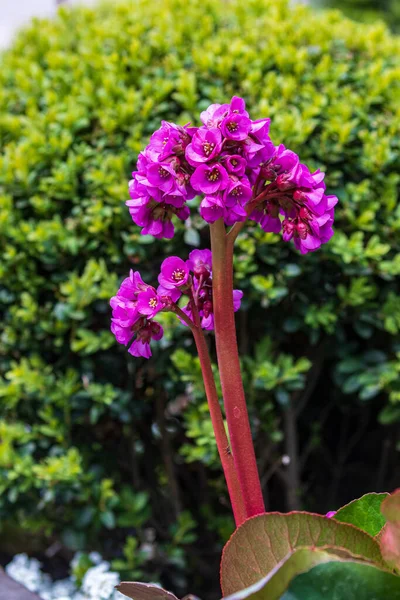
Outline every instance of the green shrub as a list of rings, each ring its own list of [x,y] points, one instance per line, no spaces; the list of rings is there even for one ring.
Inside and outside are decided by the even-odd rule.
[[[40,550],[59,537],[66,548],[98,548],[111,557],[120,555],[126,539],[148,540],[148,526],[155,528],[157,552],[150,561],[130,543],[121,562],[137,574],[142,565],[157,578],[168,568],[169,586],[182,591],[191,575],[190,589],[210,589],[207,563],[182,550],[197,538],[207,557],[229,533],[231,522],[199,376],[199,369],[189,337],[165,315],[165,344],[151,361],[132,360],[110,335],[108,300],[130,268],[138,265],[148,281],[155,277],[159,263],[167,253],[186,255],[192,245],[208,245],[207,233],[196,212],[169,243],[141,237],[124,204],[129,176],[141,147],[162,119],[188,123],[211,102],[226,102],[234,93],[244,96],[254,117],[271,116],[273,141],[286,143],[310,165],[327,169],[330,192],[340,196],[335,238],[320,252],[302,257],[275,235],[250,228],[240,237],[236,260],[237,283],[246,293],[238,324],[248,394],[264,484],[269,481],[269,505],[278,509],[299,502],[311,509],[324,510],[375,487],[378,470],[380,485],[392,488],[389,464],[380,459],[382,443],[393,447],[394,434],[389,425],[400,420],[400,298],[400,207],[398,200],[400,177],[400,43],[381,26],[360,26],[334,13],[316,15],[303,5],[290,8],[285,0],[236,0],[218,3],[213,0],[165,0],[162,4],[139,0],[91,9],[61,10],[55,21],[35,21],[2,57],[0,73],[0,138],[0,305],[2,324],[0,343],[0,519],[3,551],[25,550],[33,539]],[[363,463],[345,472],[342,465],[360,444],[364,447]],[[300,453],[287,468],[278,466],[282,453]],[[298,446],[290,436],[290,424],[298,431]]]
[[[400,7],[397,0],[311,0],[315,6],[337,8],[343,11],[349,17],[366,22],[374,23],[377,19],[381,19],[385,20],[390,28],[394,31],[398,32],[400,24]]]

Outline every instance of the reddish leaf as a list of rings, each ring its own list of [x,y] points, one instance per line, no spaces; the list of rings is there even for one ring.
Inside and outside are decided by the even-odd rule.
[[[228,597],[225,596],[224,600],[279,600],[288,587],[294,577],[309,570],[314,566],[334,560],[338,561],[338,557],[324,551],[308,548],[302,548],[297,550],[280,562],[264,577],[249,587],[236,592]]]
[[[383,561],[379,545],[372,537],[351,525],[338,522],[319,515],[301,512],[293,512],[288,514],[270,513],[251,518],[238,528],[224,548],[221,565],[221,583],[224,596],[251,586],[269,573],[281,561],[296,549],[304,547],[323,549],[340,556],[355,557],[381,565]]]
[[[122,582],[115,588],[121,593],[134,600],[178,600],[174,594],[154,585],[136,582]]]
[[[385,499],[381,506],[381,510],[386,520],[386,524],[380,536],[380,541],[382,554],[387,564],[399,571],[400,571],[400,489],[399,489]]]

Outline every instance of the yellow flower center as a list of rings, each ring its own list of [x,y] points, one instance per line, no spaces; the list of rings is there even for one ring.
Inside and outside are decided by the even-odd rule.
[[[172,278],[176,281],[180,281],[184,279],[185,275],[185,273],[184,271],[180,269],[175,269],[172,274]]]
[[[213,170],[208,171],[207,176],[208,180],[214,182],[218,180],[220,175],[219,170],[216,168],[211,169]]]
[[[211,154],[215,146],[215,144],[213,143],[205,142],[203,145],[203,149],[204,153],[207,157]]]
[[[169,175],[168,171],[166,170],[162,167],[160,167],[158,171],[160,176],[161,177],[165,178],[166,177]]]

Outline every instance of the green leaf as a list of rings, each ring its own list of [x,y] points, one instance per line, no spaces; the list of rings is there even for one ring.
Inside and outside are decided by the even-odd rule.
[[[376,536],[381,530],[385,523],[385,519],[381,512],[381,507],[383,500],[389,495],[386,493],[369,493],[356,500],[355,500],[338,510],[334,517],[335,520],[344,523],[352,524],[372,536]]]
[[[108,510],[104,512],[100,515],[100,519],[104,526],[108,529],[112,529],[115,527],[116,523],[114,513]]]
[[[318,565],[307,572],[296,577],[290,585],[288,591],[282,596],[280,600],[400,600],[400,578],[392,574],[365,563],[347,562],[332,562]]]
[[[126,596],[135,600],[177,600],[177,598],[174,594],[154,585],[136,582],[121,582],[116,588],[118,591]]]
[[[229,595],[252,585],[264,577],[281,561],[295,549],[308,546],[322,549],[341,555],[345,554],[363,558],[383,566],[383,561],[379,546],[376,540],[353,526],[335,521],[322,516],[303,512],[294,512],[289,514],[271,513],[257,516],[248,520],[236,530],[224,548],[221,565],[221,584],[224,595]]]
[[[318,564],[327,562],[338,559],[330,553],[309,548],[303,548],[297,550],[281,561],[275,567],[268,575],[249,587],[224,598],[224,600],[243,600],[247,599],[256,600],[278,600],[288,587],[292,579],[297,575],[307,571],[314,566]]]

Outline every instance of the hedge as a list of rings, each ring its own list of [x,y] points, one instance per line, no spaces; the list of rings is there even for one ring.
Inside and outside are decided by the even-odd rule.
[[[186,255],[192,246],[208,247],[207,231],[196,210],[171,242],[141,238],[125,207],[127,184],[138,153],[161,119],[196,123],[199,112],[212,102],[226,102],[234,93],[245,97],[252,115],[272,118],[271,135],[275,143],[285,142],[311,166],[327,169],[329,190],[340,198],[334,239],[320,252],[303,257],[276,236],[251,227],[240,237],[236,260],[236,278],[245,295],[238,326],[251,415],[268,506],[280,510],[298,505],[323,512],[369,489],[396,487],[396,429],[400,420],[400,206],[398,202],[400,175],[400,42],[381,25],[363,26],[345,19],[337,12],[319,13],[283,0],[229,0],[164,0],[163,4],[138,0],[89,8],[61,9],[55,20],[33,22],[1,57],[0,261],[0,501],[1,551],[9,553],[25,550],[41,552],[57,539],[60,557],[75,549],[98,549],[114,560],[123,576],[136,578],[143,573],[182,594],[187,589],[212,592],[210,557],[217,554],[232,525],[201,384],[199,368],[188,333],[165,315],[166,341],[150,362],[132,360],[109,333],[109,300],[130,268],[138,265],[147,282],[153,279],[165,254]]]

